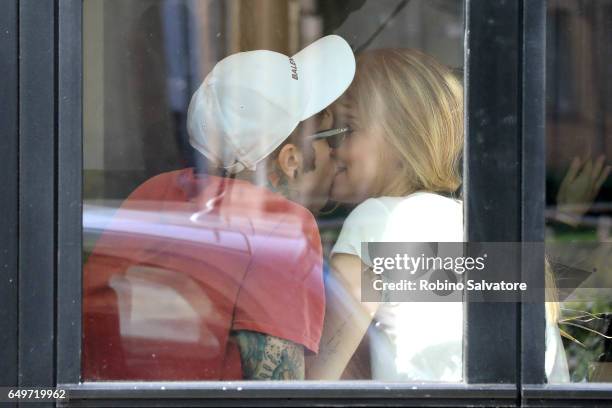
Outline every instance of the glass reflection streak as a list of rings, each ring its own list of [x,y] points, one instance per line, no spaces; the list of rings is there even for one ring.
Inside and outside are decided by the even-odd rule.
[[[274,279],[274,268],[284,267],[305,268],[312,258],[313,249],[307,237],[295,230],[295,220],[278,225],[274,217],[261,217],[257,222],[270,226],[254,229],[252,216],[224,218],[221,214],[195,210],[194,203],[174,203],[161,213],[155,210],[160,204],[144,201],[130,203],[130,208],[115,209],[85,204],[83,220],[85,236],[102,233],[84,268],[84,318],[83,379],[88,380],[180,380],[241,379],[241,368],[235,364],[238,351],[229,339],[234,305],[254,252],[258,250],[258,258],[278,260],[278,256],[266,257],[265,252],[282,253],[285,264],[263,265],[270,269],[270,280]],[[262,304],[257,313],[275,313]],[[260,234],[271,230],[273,234]]]

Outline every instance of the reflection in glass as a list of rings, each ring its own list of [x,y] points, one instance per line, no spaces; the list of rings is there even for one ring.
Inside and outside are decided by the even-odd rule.
[[[610,106],[612,102],[612,82],[609,68],[610,54],[609,40],[612,26],[612,1],[578,1],[556,0],[548,2],[547,37],[547,186],[546,239],[551,247],[564,245],[566,249],[561,263],[549,265],[555,277],[561,299],[559,321],[572,382],[612,382],[612,345],[610,339],[612,304],[612,248],[610,241],[612,222],[612,184],[609,176],[612,153]],[[584,275],[580,284],[568,290],[567,279]],[[553,378],[551,382],[562,381]]]
[[[136,380],[325,379],[354,378],[405,381],[462,381],[462,304],[382,304],[373,318],[359,301],[359,288],[348,276],[360,254],[349,247],[359,240],[463,241],[460,162],[463,139],[461,74],[463,63],[463,1],[340,0],[336,1],[294,0],[195,1],[189,0],[85,0],[84,5],[84,262],[83,380]],[[284,140],[266,151],[266,162],[250,173],[219,170],[219,156],[204,154],[193,138],[188,108],[192,97],[218,62],[239,52],[266,49],[290,56],[327,34],[341,35],[360,56],[357,77],[377,76],[373,88],[367,80],[353,84],[344,98],[335,95],[306,119],[295,112],[293,101],[277,105],[267,128],[251,135],[252,143],[259,143],[281,124],[282,111],[296,120]],[[322,80],[304,89],[320,98],[351,66],[335,63],[341,54],[333,52],[318,71]],[[325,340],[340,317],[358,320],[358,331],[344,334],[333,350]],[[337,127],[351,129],[339,142],[308,136]],[[254,88],[272,89],[280,79],[268,73],[250,81]],[[243,98],[246,92],[229,87],[218,93],[216,103]],[[223,139],[206,147],[225,152],[236,146]],[[300,77],[302,67],[286,57],[286,71]],[[256,103],[254,122],[270,113],[263,103]],[[414,99],[410,92],[437,86],[436,91]],[[384,69],[395,70],[396,82],[385,81]],[[377,125],[396,127],[378,134],[371,132]],[[382,56],[394,62],[385,67],[376,62]],[[277,96],[294,92],[283,86]],[[403,130],[420,137],[407,139]],[[240,127],[254,124],[238,120]],[[247,74],[258,71],[253,64]]]

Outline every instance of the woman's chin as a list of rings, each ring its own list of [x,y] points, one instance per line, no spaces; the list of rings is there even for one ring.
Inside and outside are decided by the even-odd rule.
[[[348,189],[346,185],[338,185],[334,184],[331,190],[330,199],[336,202],[341,203],[358,203],[359,201],[358,195],[353,192],[352,190]]]
[[[341,171],[336,174],[333,180],[332,186],[330,192],[330,196],[331,200],[341,203],[357,203],[361,202],[360,197],[362,194],[351,186],[346,171]]]

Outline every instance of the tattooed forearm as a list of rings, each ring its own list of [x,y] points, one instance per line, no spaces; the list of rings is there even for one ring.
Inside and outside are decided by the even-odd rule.
[[[303,346],[297,344],[290,341],[256,332],[242,330],[234,332],[233,336],[237,342],[240,350],[243,374],[245,379],[269,380],[297,380],[304,379],[304,353]]]

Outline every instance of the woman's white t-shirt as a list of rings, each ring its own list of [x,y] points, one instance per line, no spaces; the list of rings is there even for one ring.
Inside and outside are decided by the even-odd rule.
[[[463,361],[463,303],[457,302],[382,302],[377,312],[374,327],[370,332],[372,378],[377,380],[400,381],[433,381],[458,382],[462,381]],[[427,192],[418,192],[404,197],[388,197],[370,198],[356,207],[346,219],[332,253],[344,253],[361,257],[361,242],[464,242],[462,201]],[[549,380],[556,382],[569,381],[569,377],[565,355],[557,327],[553,325],[547,325],[546,370]]]

